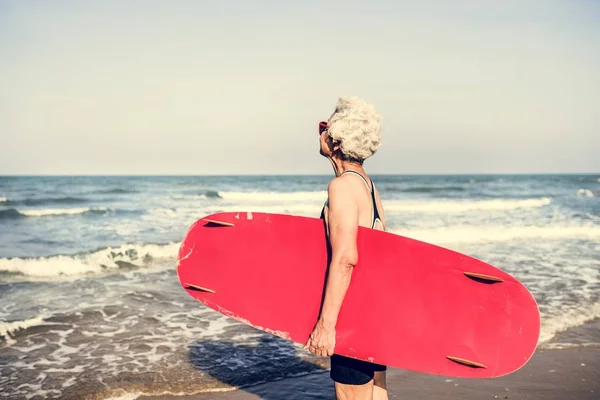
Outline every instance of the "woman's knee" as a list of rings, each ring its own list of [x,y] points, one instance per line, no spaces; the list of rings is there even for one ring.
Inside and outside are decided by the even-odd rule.
[[[374,379],[365,384],[359,385],[342,384],[335,381],[336,400],[373,400],[373,395]]]

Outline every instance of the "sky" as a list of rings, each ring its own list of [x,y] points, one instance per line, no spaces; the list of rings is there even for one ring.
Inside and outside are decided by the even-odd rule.
[[[600,1],[582,0],[292,1],[230,0],[204,1],[35,1],[0,0],[0,175],[27,174],[109,175],[332,174],[330,163],[319,155],[317,124],[331,114],[339,96],[356,95],[373,104],[382,115],[382,148],[364,166],[370,174],[600,173]]]

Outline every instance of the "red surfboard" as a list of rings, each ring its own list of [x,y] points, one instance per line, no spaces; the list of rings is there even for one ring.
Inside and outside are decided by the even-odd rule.
[[[522,367],[531,357],[536,347],[540,330],[540,315],[536,302],[528,290],[512,276],[484,262],[450,250],[390,233],[361,227],[358,233],[359,262],[355,267],[337,322],[336,354],[419,372],[456,377],[487,378],[506,375]],[[210,215],[197,221],[188,231],[180,247],[177,271],[181,284],[190,295],[212,309],[261,330],[305,345],[318,318],[326,279],[328,256],[324,223],[321,219],[267,213],[231,212]]]

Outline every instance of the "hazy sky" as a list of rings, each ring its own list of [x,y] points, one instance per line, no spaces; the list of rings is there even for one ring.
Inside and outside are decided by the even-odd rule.
[[[330,164],[318,155],[317,122],[328,117],[340,95],[357,95],[373,103],[383,116],[383,147],[365,165],[369,173],[475,173],[600,172],[600,1],[587,0],[417,1],[245,1],[36,1],[0,0],[0,174],[330,174]]]

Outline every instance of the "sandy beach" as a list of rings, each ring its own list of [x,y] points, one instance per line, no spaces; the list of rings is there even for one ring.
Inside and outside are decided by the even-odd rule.
[[[462,399],[473,400],[478,399],[585,400],[600,399],[600,392],[600,320],[560,333],[549,345],[568,348],[547,349],[540,347],[529,362],[522,368],[514,373],[500,378],[480,380],[466,379],[456,379],[422,374],[394,369],[388,370],[388,386],[390,399]],[[193,400],[224,399],[242,400],[259,399],[271,400],[288,399],[334,399],[333,386],[326,368],[322,370],[301,377],[285,379],[221,393],[206,393],[182,397],[174,396],[143,396],[138,399],[151,400],[164,400],[187,399]],[[587,338],[585,343],[573,343],[566,345],[566,340],[575,336]]]

